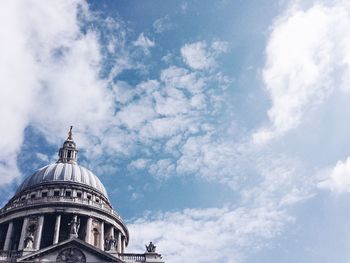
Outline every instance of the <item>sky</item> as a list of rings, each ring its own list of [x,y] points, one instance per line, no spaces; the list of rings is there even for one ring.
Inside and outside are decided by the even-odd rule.
[[[304,263],[344,263],[350,261],[350,135],[350,34],[350,2],[345,0],[230,0],[146,0],[86,1],[82,0],[22,1],[0,1],[0,177],[0,205],[6,204],[24,178],[43,166],[56,161],[58,149],[66,138],[69,126],[73,125],[74,138],[79,150],[79,164],[92,170],[105,185],[114,208],[123,217],[129,228],[131,237],[128,251],[143,253],[145,244],[152,240],[167,263],[193,262],[244,263]]]

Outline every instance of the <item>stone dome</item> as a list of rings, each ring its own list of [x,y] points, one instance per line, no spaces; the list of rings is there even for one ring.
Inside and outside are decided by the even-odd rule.
[[[75,163],[61,162],[45,166],[41,168],[30,176],[26,178],[22,184],[19,187],[16,192],[17,193],[21,192],[21,191],[32,187],[37,185],[49,183],[57,183],[61,182],[68,183],[76,183],[88,186],[101,193],[107,198],[107,193],[105,188],[97,176],[93,174],[90,170]]]

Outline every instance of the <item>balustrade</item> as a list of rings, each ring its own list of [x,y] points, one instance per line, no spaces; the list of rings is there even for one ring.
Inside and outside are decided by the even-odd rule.
[[[0,250],[0,261],[4,259],[12,258],[16,258],[22,256],[23,251],[7,250]]]
[[[120,253],[119,258],[126,261],[141,262],[146,262],[146,258],[144,254],[139,254],[127,253],[123,253],[125,254],[121,254]]]

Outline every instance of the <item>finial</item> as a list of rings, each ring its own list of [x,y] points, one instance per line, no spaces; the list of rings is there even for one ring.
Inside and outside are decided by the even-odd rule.
[[[72,135],[72,130],[73,126],[70,126],[70,129],[68,133],[68,138],[66,139],[70,140],[73,140]]]

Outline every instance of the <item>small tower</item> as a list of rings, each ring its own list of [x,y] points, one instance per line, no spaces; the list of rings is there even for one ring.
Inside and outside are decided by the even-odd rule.
[[[63,145],[59,150],[59,161],[58,159],[57,163],[71,163],[76,164],[77,162],[77,156],[78,150],[76,149],[76,145],[74,141],[73,142],[72,131],[73,126],[70,126],[70,129],[68,133],[68,136]]]

